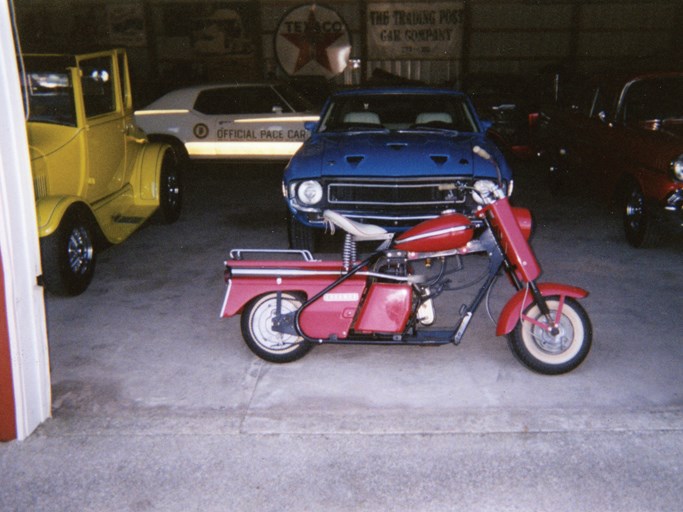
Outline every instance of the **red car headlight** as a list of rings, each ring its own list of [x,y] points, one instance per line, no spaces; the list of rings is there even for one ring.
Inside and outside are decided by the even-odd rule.
[[[675,180],[683,182],[683,153],[671,162],[670,168],[672,173]]]

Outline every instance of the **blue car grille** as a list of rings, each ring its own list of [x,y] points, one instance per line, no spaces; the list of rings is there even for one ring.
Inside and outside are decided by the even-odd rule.
[[[331,205],[337,204],[341,205],[372,206],[384,207],[389,206],[441,207],[464,202],[466,198],[452,187],[453,180],[441,182],[429,182],[400,180],[390,182],[380,181],[376,182],[364,181],[355,182],[347,181],[330,183],[327,185],[328,201]]]
[[[448,209],[466,211],[470,209],[465,193],[453,186],[457,182],[453,177],[442,181],[432,179],[426,180],[355,180],[331,181],[326,183],[327,201],[329,207],[345,212],[350,216],[357,219],[380,219],[391,220],[394,225],[410,225],[422,219],[433,217]],[[459,184],[470,184],[472,180],[458,179]]]

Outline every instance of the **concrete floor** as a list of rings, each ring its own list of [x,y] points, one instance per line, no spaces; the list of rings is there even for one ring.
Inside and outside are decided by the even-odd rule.
[[[223,261],[232,247],[286,247],[285,210],[280,192],[279,168],[262,166],[196,167],[188,177],[185,213],[173,226],[150,224],[125,243],[102,252],[93,284],[83,296],[68,299],[46,298],[53,385],[53,416],[27,440],[0,445],[0,510],[185,511],[451,510],[522,511],[668,511],[680,509],[683,498],[683,239],[678,237],[653,250],[634,250],[624,243],[617,219],[598,201],[574,191],[555,199],[546,194],[539,171],[522,164],[517,171],[516,203],[532,208],[538,226],[533,243],[545,272],[541,280],[571,283],[592,292],[583,302],[594,326],[594,346],[585,363],[571,374],[554,377],[536,375],[518,364],[482,308],[461,345],[437,348],[316,346],[304,359],[287,365],[272,365],[255,358],[242,341],[238,318],[218,319],[224,292]],[[501,279],[492,296],[491,308],[498,312],[512,291]],[[325,243],[323,257],[332,257],[337,246]]]

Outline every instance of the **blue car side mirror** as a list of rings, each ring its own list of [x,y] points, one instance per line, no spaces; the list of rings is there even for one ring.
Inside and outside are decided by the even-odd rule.
[[[493,122],[489,120],[480,120],[481,128],[482,126],[482,131],[485,133],[493,126]]]

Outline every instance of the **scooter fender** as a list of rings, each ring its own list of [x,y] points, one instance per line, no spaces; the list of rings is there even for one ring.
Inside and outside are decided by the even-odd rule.
[[[313,282],[309,282],[305,280],[291,280],[271,278],[270,279],[254,278],[248,278],[246,279],[232,279],[228,280],[228,284],[220,314],[222,318],[241,314],[243,309],[251,300],[264,294],[278,291],[287,292],[298,292],[303,293],[306,297],[310,297],[316,294],[324,288],[328,283],[323,281]],[[362,283],[360,288],[362,292]]]
[[[307,262],[293,261],[257,261],[231,260],[226,263],[226,275],[227,289],[219,317],[228,317],[240,314],[248,302],[263,294],[280,291],[285,292],[299,292],[308,297],[313,297],[344,274],[342,262],[318,261]],[[334,293],[327,294],[319,303],[339,306],[338,302],[347,297],[346,293],[353,293],[360,297],[365,285],[366,277],[362,275],[352,277],[334,289]]]
[[[240,314],[247,303],[256,297],[272,291],[276,291],[272,283],[261,280],[253,280],[247,281],[230,279],[228,284],[220,315],[222,317],[228,317]]]
[[[522,289],[515,294],[507,303],[501,312],[498,322],[496,332],[498,336],[509,334],[514,328],[520,317],[522,311],[533,302],[533,296],[528,290]],[[538,286],[542,296],[546,297],[555,295],[566,296],[577,299],[587,297],[588,291],[578,287],[557,283],[540,283]]]

